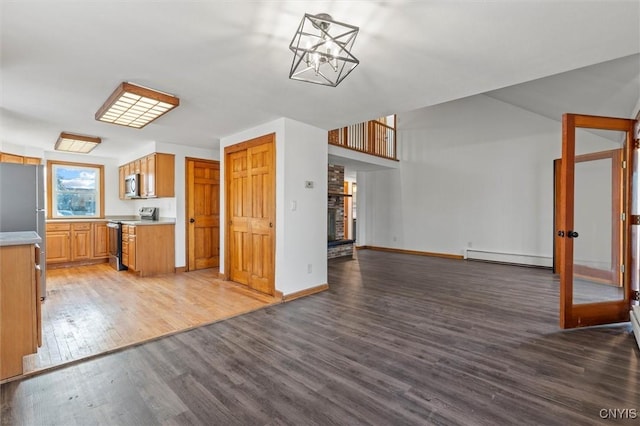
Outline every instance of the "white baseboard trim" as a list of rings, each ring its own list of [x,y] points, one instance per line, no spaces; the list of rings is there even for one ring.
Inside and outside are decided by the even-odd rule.
[[[504,263],[522,265],[550,268],[553,266],[553,258],[546,256],[525,254],[511,253],[477,249],[473,248],[465,248],[464,253],[464,259],[471,260],[478,260],[490,262]]]

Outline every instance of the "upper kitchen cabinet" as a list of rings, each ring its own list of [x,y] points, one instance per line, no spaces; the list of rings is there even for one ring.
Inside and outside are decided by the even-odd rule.
[[[128,199],[125,195],[125,177],[135,173],[139,175],[140,198],[148,198],[171,197],[175,197],[175,155],[164,153],[154,153],[126,164],[119,167],[119,195],[120,199]]]
[[[34,157],[29,157],[18,155],[0,152],[0,162],[33,165],[37,165],[41,164],[40,158]]]

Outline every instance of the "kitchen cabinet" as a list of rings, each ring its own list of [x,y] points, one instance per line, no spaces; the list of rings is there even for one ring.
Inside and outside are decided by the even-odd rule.
[[[71,260],[74,261],[88,259],[92,257],[91,232],[91,223],[80,223],[76,224],[72,224],[71,231],[71,239],[72,237],[71,246]]]
[[[29,157],[12,154],[4,153],[0,153],[0,162],[12,163],[32,165],[37,165],[41,164],[41,159],[36,157]]]
[[[24,157],[23,164],[30,165],[40,165],[41,163],[41,159],[36,157]]]
[[[71,228],[71,223],[46,223],[46,260],[47,264],[52,263],[69,262],[71,259],[71,240],[70,236]]]
[[[137,264],[136,259],[137,261],[136,242],[136,226],[130,226],[128,236],[128,266],[131,270],[136,271],[138,270]]]
[[[125,173],[125,166],[120,166],[118,176],[119,174],[119,199],[124,200],[125,198],[125,179],[127,175]]]
[[[93,245],[92,258],[108,258],[108,230],[106,222],[97,222],[93,224],[92,228],[93,240]]]
[[[148,198],[171,197],[175,197],[175,155],[164,153],[154,153],[120,166],[119,171],[119,195],[121,199],[125,199],[125,195],[124,178],[130,174],[136,173],[140,174],[140,198]]]
[[[123,225],[123,262],[129,269],[129,271],[134,272],[142,276],[150,276],[175,272],[175,224],[146,224],[144,225]]]
[[[55,265],[75,264],[98,263],[108,260],[108,233],[105,220],[96,222],[65,222],[47,223],[46,228],[46,235],[47,243],[46,258],[47,264]]]
[[[0,360],[0,380],[19,375],[23,373],[23,356],[36,352],[41,340],[40,296],[39,286],[37,280],[36,248],[35,244],[23,244],[0,247]]]
[[[122,224],[122,229],[122,263],[129,268],[130,261],[129,256],[129,225]]]

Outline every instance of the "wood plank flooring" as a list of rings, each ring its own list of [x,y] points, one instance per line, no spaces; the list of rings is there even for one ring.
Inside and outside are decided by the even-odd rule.
[[[328,291],[174,335],[17,382],[7,383],[0,388],[2,425],[162,424],[243,425],[564,425],[637,424],[640,407],[640,355],[628,324],[564,331],[558,329],[558,280],[547,270],[371,251],[358,251],[358,260],[330,260]],[[602,410],[627,410],[625,419],[601,419]]]
[[[217,269],[211,269],[153,277],[141,278],[123,271],[117,272],[106,264],[47,270],[47,299],[42,305],[43,327],[43,344],[36,354],[25,357],[23,362],[25,374],[31,373],[126,346],[216,321],[247,312],[275,303],[276,299],[250,290],[238,284],[217,280]]]

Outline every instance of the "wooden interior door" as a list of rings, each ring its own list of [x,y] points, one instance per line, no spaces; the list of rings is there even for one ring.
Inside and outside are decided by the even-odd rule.
[[[210,268],[219,266],[219,247],[220,229],[219,218],[220,182],[219,161],[186,158],[186,164],[187,176],[186,180],[187,228],[187,260],[188,270],[194,270]]]
[[[249,233],[249,220],[251,216],[251,201],[248,182],[247,161],[247,150],[241,150],[226,155],[228,199],[229,225],[228,240],[228,250],[227,261],[230,280],[248,285],[249,281],[251,252]]]
[[[274,294],[274,247],[275,189],[274,158],[273,143],[269,142],[247,149],[249,188],[251,196],[251,216],[249,220],[249,229],[251,249],[251,265],[249,279],[249,286],[254,289],[267,294]]]
[[[274,135],[272,134],[225,148],[227,179],[227,207],[228,221],[226,268],[229,272],[229,278],[233,281],[245,284],[251,288],[270,295],[275,295],[275,148]]]
[[[556,244],[559,250],[560,290],[560,326],[568,328],[628,321],[631,302],[630,274],[631,256],[630,244],[631,238],[630,214],[631,204],[631,181],[633,138],[633,127],[636,120],[568,114],[564,114],[563,121],[562,159],[560,165],[560,182],[558,202],[559,219],[556,230]],[[616,172],[620,174],[620,191],[615,190]],[[603,153],[617,150],[622,154],[610,156]],[[620,168],[613,165],[612,161],[621,161]]]

